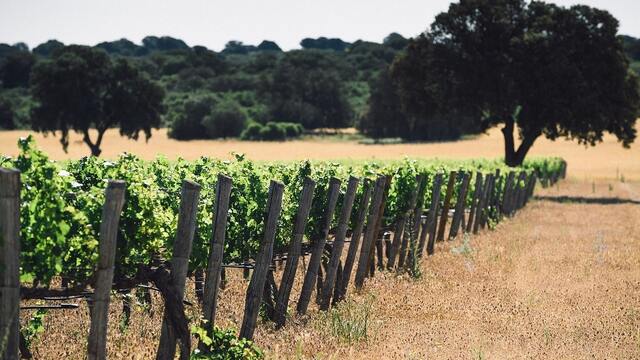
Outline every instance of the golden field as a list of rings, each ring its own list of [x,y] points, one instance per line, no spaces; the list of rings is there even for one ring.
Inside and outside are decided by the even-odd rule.
[[[309,139],[283,142],[249,142],[234,140],[208,140],[178,141],[168,138],[166,129],[155,130],[151,139],[147,143],[143,140],[135,141],[120,137],[117,130],[109,130],[106,134],[103,143],[103,157],[112,158],[123,152],[129,152],[150,160],[161,154],[171,158],[181,157],[191,159],[206,156],[221,158],[230,158],[232,152],[243,153],[253,160],[350,159],[396,159],[408,156],[414,158],[493,158],[503,156],[503,138],[498,128],[493,128],[486,134],[469,139],[452,142],[375,145],[362,144],[355,140],[336,140],[332,137],[326,138],[314,137]],[[530,151],[530,156],[561,156],[569,162],[568,176],[583,179],[615,179],[617,175],[622,175],[627,179],[640,179],[640,145],[636,143],[629,149],[625,149],[611,136],[606,136],[604,142],[595,147],[586,147],[570,141],[560,140],[553,142],[540,137]],[[53,159],[79,158],[89,154],[89,150],[78,134],[72,134],[68,153],[64,153],[58,139],[51,135],[45,136],[27,131],[0,131],[0,154],[13,155],[17,153],[17,138],[33,133],[39,146],[47,151]]]

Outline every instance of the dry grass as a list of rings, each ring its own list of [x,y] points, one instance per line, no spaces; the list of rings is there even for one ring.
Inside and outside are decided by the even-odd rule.
[[[532,358],[612,358],[627,359],[640,357],[640,205],[640,183],[599,181],[594,183],[574,179],[537,192],[543,199],[534,201],[514,218],[501,223],[495,231],[488,231],[466,240],[466,249],[461,251],[463,240],[438,245],[434,256],[422,261],[422,279],[416,280],[386,272],[377,272],[376,277],[367,281],[363,293],[350,295],[357,310],[372,299],[367,339],[350,343],[331,333],[330,318],[313,308],[307,317],[293,319],[283,330],[275,331],[269,324],[261,323],[256,332],[256,342],[266,350],[267,358],[409,358],[475,359]],[[111,308],[109,334],[109,358],[143,359],[153,357],[159,335],[160,307],[156,297],[155,311],[151,316],[139,308],[134,311],[131,326],[123,333],[117,328],[121,304],[116,300]],[[87,309],[83,304],[80,310],[52,312],[46,321],[47,330],[35,344],[36,359],[68,358],[77,360],[83,357],[88,327]],[[219,319],[222,325],[240,327],[246,282],[237,270],[228,272],[231,284],[221,293]],[[300,273],[291,298],[296,300],[301,280]],[[188,311],[194,318],[199,310],[196,306]]]
[[[111,130],[105,135],[103,157],[112,158],[125,151],[136,154],[144,158],[153,158],[162,153],[170,158],[182,157],[188,159],[193,159],[204,155],[221,158],[230,158],[232,152],[245,153],[250,159],[259,160],[326,159],[396,159],[408,156],[416,158],[475,158],[482,157],[493,158],[503,156],[503,140],[499,129],[490,130],[488,134],[457,142],[371,145],[360,144],[356,141],[340,141],[316,139],[285,142],[250,142],[227,140],[176,141],[167,137],[166,128],[155,132],[147,144],[143,140],[136,142],[119,136],[117,130]],[[630,149],[625,149],[611,136],[606,136],[603,143],[594,148],[586,148],[574,142],[562,140],[552,142],[545,139],[538,139],[531,152],[531,156],[563,156],[569,163],[569,176],[579,178],[614,179],[618,173],[629,180],[640,180],[640,145],[636,144]],[[73,133],[68,155],[63,152],[57,138],[35,134],[38,145],[45,149],[54,159],[78,158],[89,154],[88,147],[82,143],[78,135]],[[0,136],[0,154],[15,154],[17,139],[30,133],[26,131],[1,131]]]

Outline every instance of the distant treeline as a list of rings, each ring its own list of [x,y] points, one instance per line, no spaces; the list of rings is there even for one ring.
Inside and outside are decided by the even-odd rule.
[[[397,33],[392,33],[380,43],[364,41],[348,42],[334,38],[302,39],[300,50],[283,51],[275,42],[266,40],[257,45],[248,45],[238,41],[229,41],[221,52],[216,52],[201,46],[190,47],[182,40],[170,37],[147,36],[140,45],[124,39],[96,44],[92,49],[106,52],[113,61],[127,61],[147,78],[164,88],[162,125],[170,128],[170,135],[179,139],[223,137],[238,137],[245,131],[245,138],[260,139],[261,130],[265,138],[280,138],[288,124],[278,128],[272,123],[296,123],[307,129],[357,127],[366,134],[375,138],[398,137],[409,140],[439,140],[457,138],[463,134],[480,132],[481,128],[471,121],[430,120],[428,125],[421,119],[405,115],[389,75],[389,67],[410,41]],[[51,61],[67,47],[57,40],[50,40],[31,49],[22,43],[12,45],[0,44],[0,128],[30,128],[33,109],[37,107],[32,88],[32,70],[41,62]],[[640,72],[640,39],[621,35],[621,40],[636,72]],[[299,134],[301,128],[296,128],[292,136]]]

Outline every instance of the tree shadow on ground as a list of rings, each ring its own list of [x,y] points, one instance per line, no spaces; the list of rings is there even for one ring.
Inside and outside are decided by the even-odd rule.
[[[552,201],[550,202],[567,203],[592,204],[600,204],[604,205],[615,204],[640,204],[640,201],[635,200],[631,199],[625,199],[617,197],[592,197],[570,196],[535,196],[535,200]]]

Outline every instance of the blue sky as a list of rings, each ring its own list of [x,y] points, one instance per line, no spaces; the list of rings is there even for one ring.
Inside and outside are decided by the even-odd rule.
[[[0,42],[13,43],[20,41],[27,43],[31,47],[52,38],[68,43],[92,45],[102,41],[115,40],[124,37],[138,43],[147,35],[167,35],[183,39],[190,45],[203,45],[215,50],[221,50],[228,40],[238,40],[248,44],[256,44],[265,39],[276,41],[284,49],[297,48],[300,40],[305,37],[339,37],[347,41],[363,40],[380,41],[392,31],[410,37],[424,31],[437,13],[446,10],[450,1],[444,0],[326,0],[322,1],[296,0],[249,1],[191,0],[172,1],[158,0],[0,0]],[[565,5],[581,3],[609,10],[621,23],[621,33],[640,37],[640,0],[556,0],[556,4]]]

